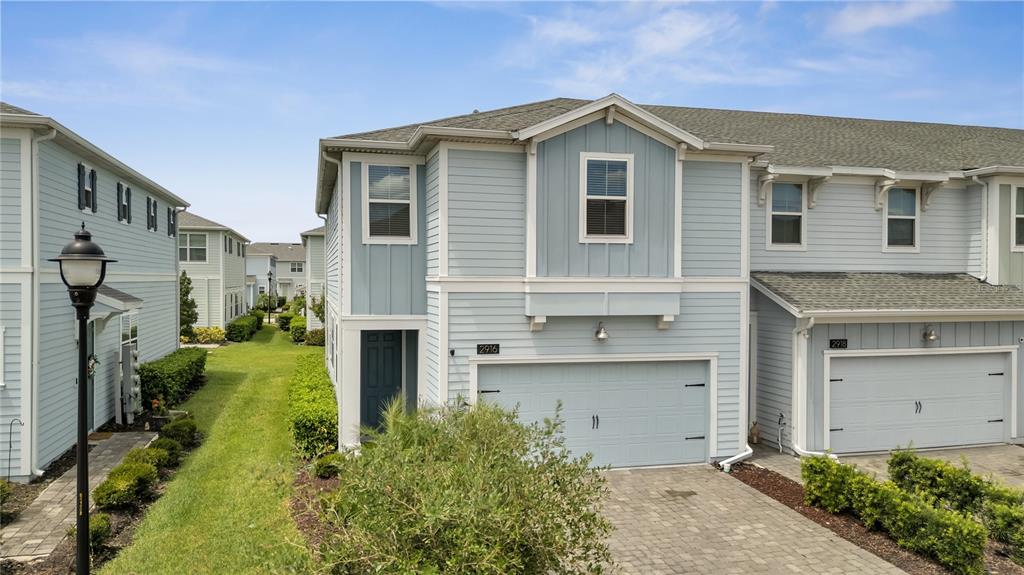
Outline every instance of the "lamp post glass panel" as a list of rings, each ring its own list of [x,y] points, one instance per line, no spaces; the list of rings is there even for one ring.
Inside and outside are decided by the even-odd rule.
[[[95,302],[97,291],[105,277],[107,264],[116,261],[106,257],[100,246],[93,241],[83,222],[81,229],[74,234],[74,239],[64,247],[60,255],[50,260],[58,263],[62,280],[67,287],[72,305],[75,309],[78,322],[78,349],[77,446],[76,574],[83,575],[89,572],[90,555],[89,546],[88,451],[87,440],[88,378],[87,325],[91,308]]]

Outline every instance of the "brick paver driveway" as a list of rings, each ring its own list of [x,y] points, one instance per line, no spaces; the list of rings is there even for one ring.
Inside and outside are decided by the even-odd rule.
[[[779,573],[848,574],[879,575],[905,573],[898,568],[846,541],[824,528],[735,479],[708,466],[612,471],[607,472],[610,493],[604,510],[616,528],[610,543],[620,573],[666,574],[674,573],[715,574]]]

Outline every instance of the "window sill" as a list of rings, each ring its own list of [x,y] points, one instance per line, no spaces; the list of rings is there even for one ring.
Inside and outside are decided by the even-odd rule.
[[[396,238],[374,237],[368,238],[364,236],[362,243],[365,245],[415,245],[418,243],[416,238]]]
[[[920,246],[883,246],[882,253],[910,253],[915,254],[920,253]]]
[[[770,244],[766,245],[766,251],[789,251],[806,252],[807,248],[806,244]]]
[[[579,243],[584,244],[633,244],[633,237],[579,237]]]

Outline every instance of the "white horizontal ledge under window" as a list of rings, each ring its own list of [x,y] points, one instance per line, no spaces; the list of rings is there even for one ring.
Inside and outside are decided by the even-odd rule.
[[[416,166],[407,164],[389,164],[364,162],[362,168],[363,244],[415,244],[417,240],[416,217]]]
[[[579,242],[584,243],[632,243],[633,233],[633,154],[625,154],[580,152],[580,169]]]

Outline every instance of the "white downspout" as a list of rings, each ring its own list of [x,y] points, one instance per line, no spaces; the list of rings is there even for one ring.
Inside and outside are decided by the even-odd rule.
[[[39,266],[41,257],[38,201],[40,194],[38,159],[40,143],[54,139],[57,134],[56,128],[51,128],[47,134],[32,139],[32,148],[30,156],[31,184],[31,205],[21,209],[31,209],[33,214],[32,223],[32,273],[31,306],[33,311],[32,318],[32,361],[30,390],[30,410],[28,426],[30,437],[30,473],[37,477],[44,474],[44,470],[37,468],[38,460],[38,399],[40,352],[40,337],[39,333],[40,319],[40,271]]]
[[[988,230],[988,208],[989,194],[988,183],[982,180],[979,176],[976,175],[971,177],[974,182],[981,186],[982,190],[982,206],[981,235],[982,242],[981,251],[981,255],[982,265],[980,281],[986,282],[988,278],[989,263],[988,252],[989,235]]]
[[[793,385],[797,409],[791,419],[797,423],[792,438],[791,446],[794,452],[801,456],[826,456],[837,459],[835,455],[825,452],[811,451],[803,449],[800,444],[802,435],[806,433],[806,398],[807,392],[806,369],[806,342],[810,336],[810,331],[816,323],[815,317],[810,317],[804,326],[797,325],[793,330]]]
[[[731,466],[748,458],[753,454],[753,449],[747,442],[745,449],[740,453],[720,462],[719,464],[724,472],[728,473],[731,472]]]

